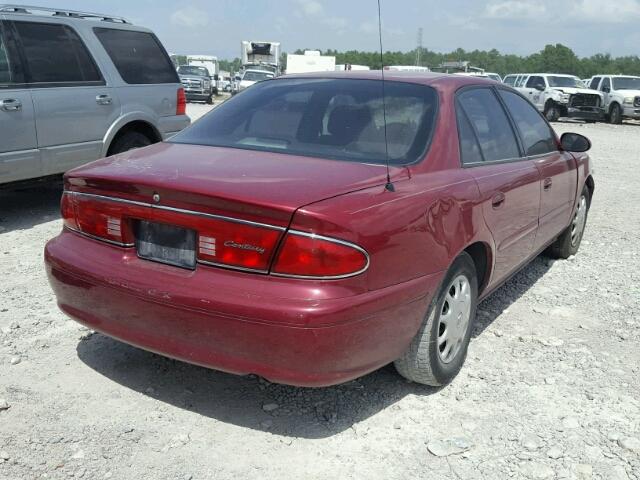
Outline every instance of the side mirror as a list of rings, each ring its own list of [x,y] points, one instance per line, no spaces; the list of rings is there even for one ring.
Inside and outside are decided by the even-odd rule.
[[[611,90],[610,87],[606,87],[606,86],[602,88],[602,91],[606,93],[610,93]]]
[[[215,81],[218,81],[219,79],[219,75],[217,74],[216,73],[213,77]]]
[[[543,85],[539,84],[534,86],[535,89],[541,92],[545,90],[547,88]]]
[[[578,153],[586,152],[591,149],[592,144],[588,138],[580,134],[567,132],[561,136],[561,145],[563,150],[571,152]]]

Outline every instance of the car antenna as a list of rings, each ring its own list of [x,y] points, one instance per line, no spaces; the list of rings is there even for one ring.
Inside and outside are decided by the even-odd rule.
[[[387,180],[385,187],[387,191],[394,192],[395,188],[391,181],[389,161],[389,153],[387,133],[386,103],[385,79],[384,68],[383,43],[382,34],[381,11],[381,0],[377,0],[378,6],[379,34],[381,68],[382,88],[382,97],[383,117],[384,129],[385,151],[385,160]]]

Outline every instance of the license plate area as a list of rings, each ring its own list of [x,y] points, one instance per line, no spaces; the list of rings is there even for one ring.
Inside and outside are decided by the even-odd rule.
[[[196,231],[172,225],[139,220],[135,222],[134,233],[135,231],[137,253],[140,258],[187,269],[196,269]]]

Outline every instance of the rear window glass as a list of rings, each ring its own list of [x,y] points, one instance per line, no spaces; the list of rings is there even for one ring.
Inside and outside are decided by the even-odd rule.
[[[170,142],[229,147],[373,163],[386,162],[385,127],[382,93],[382,82],[377,80],[320,79],[283,79],[258,83],[221,105],[190,127],[172,138]],[[421,85],[398,82],[385,82],[386,121],[389,161],[394,164],[405,164],[420,160],[433,131],[437,106],[437,96],[432,88]]]
[[[179,83],[179,78],[168,55],[156,37],[151,33],[105,28],[94,28],[94,32],[104,47],[124,81],[129,84],[148,84]]]
[[[76,33],[70,28],[65,25],[18,21],[14,24],[24,51],[29,75],[28,81],[32,83],[66,83],[89,82],[102,82],[102,78],[86,48]]]

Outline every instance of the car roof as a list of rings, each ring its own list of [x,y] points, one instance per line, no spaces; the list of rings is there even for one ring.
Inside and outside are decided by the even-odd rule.
[[[469,85],[496,85],[496,81],[483,77],[448,74],[436,72],[387,71],[373,70],[368,71],[338,71],[297,74],[291,74],[282,76],[275,79],[293,79],[298,78],[302,79],[306,78],[311,79],[323,78],[328,79],[348,79],[371,80],[380,80],[383,78],[382,73],[384,73],[384,80],[427,85],[434,86],[445,86],[449,88],[457,88]]]

